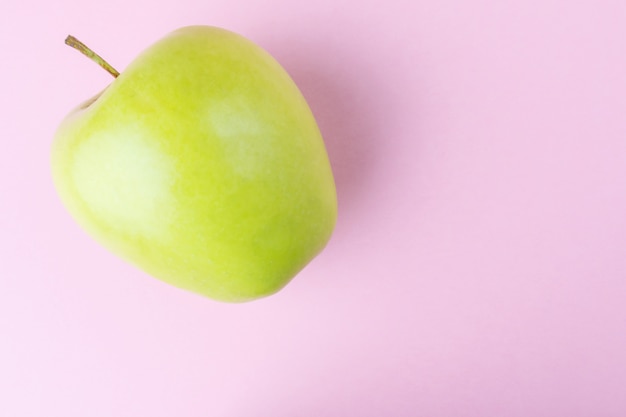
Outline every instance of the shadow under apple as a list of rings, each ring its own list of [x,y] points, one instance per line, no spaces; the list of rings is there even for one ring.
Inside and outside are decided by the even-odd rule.
[[[339,208],[339,223],[348,220],[352,211],[359,210],[359,204],[368,189],[368,183],[376,172],[377,163],[383,155],[384,149],[381,134],[385,121],[381,119],[386,112],[379,107],[385,102],[378,99],[384,94],[381,84],[355,54],[342,53],[335,44],[333,48],[320,44],[271,44],[264,45],[288,72],[300,89],[307,101],[317,121],[326,145],[336,183]]]

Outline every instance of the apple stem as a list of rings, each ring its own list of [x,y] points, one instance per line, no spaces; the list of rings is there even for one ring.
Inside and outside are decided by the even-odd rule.
[[[117,78],[120,73],[116,70],[107,62],[101,57],[80,41],[73,36],[69,34],[65,40],[65,44],[79,51],[83,54],[88,57],[99,65],[103,68],[115,78]]]

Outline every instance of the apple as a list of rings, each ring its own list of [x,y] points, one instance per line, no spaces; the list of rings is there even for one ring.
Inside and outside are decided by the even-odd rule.
[[[315,120],[303,96],[288,74],[266,51],[240,35],[216,27],[192,26],[174,31],[142,52],[121,74],[72,36],[65,42],[87,54],[116,77],[101,93],[77,107],[64,119],[56,132],[51,152],[52,179],[62,202],[81,227],[108,249],[153,276],[175,286],[226,302],[243,302],[267,296],[281,289],[325,247],[336,223],[337,207],[335,184],[324,143]]]

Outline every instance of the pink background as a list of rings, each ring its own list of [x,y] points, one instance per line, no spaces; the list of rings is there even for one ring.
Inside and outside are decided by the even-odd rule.
[[[339,0],[292,1],[182,0],[161,3],[150,0],[61,1],[3,0],[0,10],[1,89],[0,216],[0,416],[110,417],[114,416],[345,417],[626,416],[626,3],[622,0],[392,0],[383,2]],[[66,112],[110,82],[109,75],[62,43],[69,32],[84,40],[121,70],[143,48],[173,29],[190,24],[215,24],[243,34],[269,50],[289,71],[309,101],[325,137],[338,185],[341,212],[335,235],[326,250],[283,291],[267,299],[243,305],[222,304],[167,286],[113,257],[79,230],[57,199],[50,179],[48,157],[53,133]]]

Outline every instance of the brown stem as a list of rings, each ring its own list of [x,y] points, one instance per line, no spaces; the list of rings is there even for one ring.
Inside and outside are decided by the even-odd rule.
[[[116,70],[102,58],[79,40],[69,34],[65,40],[65,44],[70,46],[75,49],[79,51],[102,67],[114,77],[117,78],[120,73]]]

